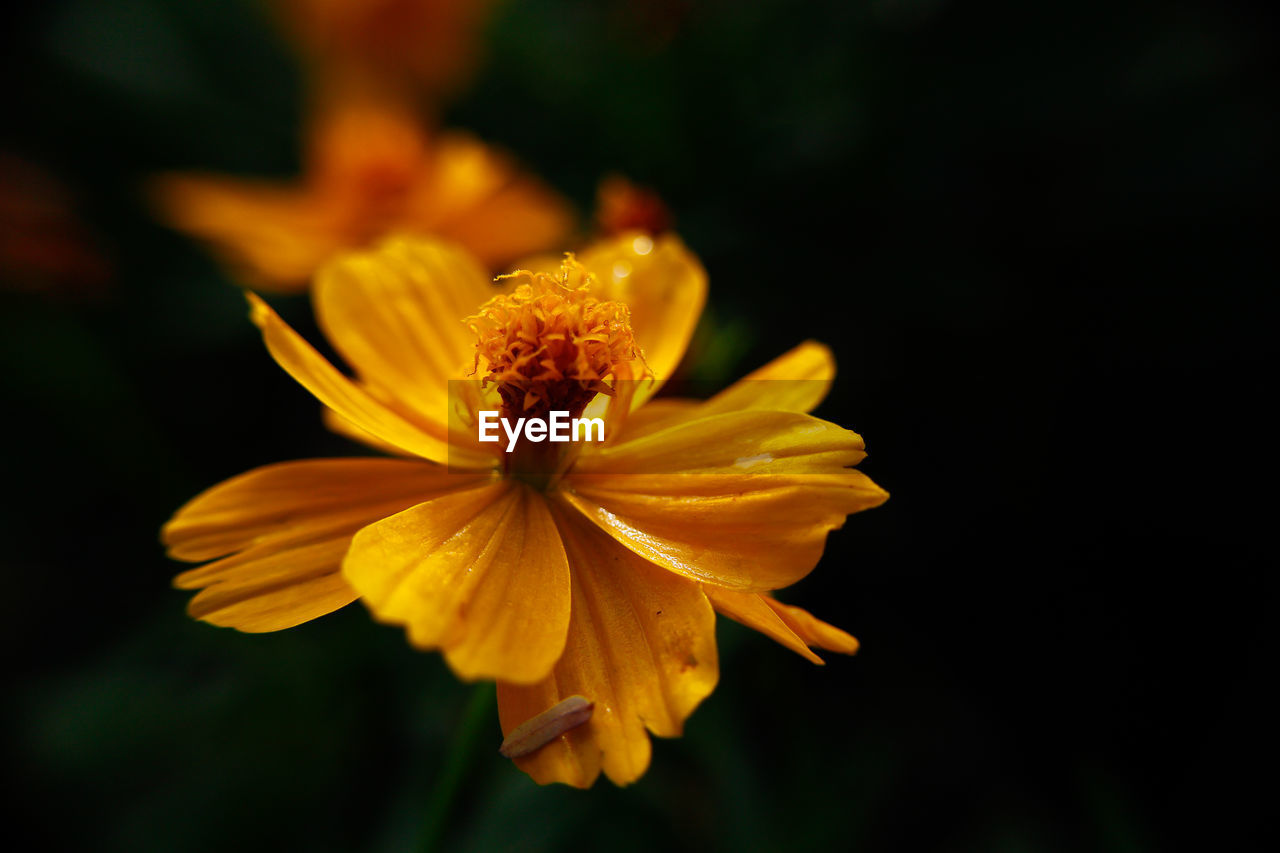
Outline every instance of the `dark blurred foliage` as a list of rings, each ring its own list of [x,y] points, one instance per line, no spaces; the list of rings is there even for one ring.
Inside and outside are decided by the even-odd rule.
[[[587,208],[600,175],[617,171],[658,192],[710,270],[715,318],[700,340],[705,375],[724,380],[811,336],[833,344],[842,370],[822,415],[863,432],[872,453],[863,468],[894,495],[885,507],[849,519],[813,576],[783,596],[858,634],[864,650],[819,669],[733,623],[722,626],[722,684],[677,741],[657,741],[651,771],[630,790],[539,788],[497,756],[496,714],[446,829],[453,850],[682,849],[1050,850],[1260,849],[1268,796],[1252,776],[1264,726],[1264,642],[1274,610],[1259,535],[1266,513],[1275,278],[1274,226],[1262,230],[1275,193],[1274,8],[1235,2],[753,2],[513,0],[494,18],[487,67],[447,118],[505,146]],[[282,175],[297,168],[302,84],[293,58],[256,6],[223,0],[72,0],[11,6],[4,12],[2,149],[41,165],[76,190],[85,224],[114,261],[108,292],[84,303],[18,288],[0,292],[5,423],[3,543],[8,835],[36,839],[30,850],[406,850],[412,843],[471,690],[357,606],[282,634],[247,636],[188,621],[156,534],[170,512],[201,489],[263,462],[352,452],[319,426],[317,406],[269,360],[248,321],[242,296],[198,248],[154,223],[137,192],[141,177],[171,167]],[[279,301],[288,318],[317,341],[305,300]]]

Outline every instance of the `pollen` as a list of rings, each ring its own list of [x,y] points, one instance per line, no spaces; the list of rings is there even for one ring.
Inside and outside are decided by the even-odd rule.
[[[521,270],[504,277],[517,281],[515,289],[490,300],[465,321],[477,336],[475,371],[486,365],[483,385],[496,385],[507,415],[545,417],[551,410],[563,410],[577,416],[596,394],[613,395],[614,389],[606,380],[616,379],[620,366],[643,358],[632,332],[628,307],[624,303],[599,299],[591,294],[597,282],[571,254],[567,254],[558,274],[535,273]]]

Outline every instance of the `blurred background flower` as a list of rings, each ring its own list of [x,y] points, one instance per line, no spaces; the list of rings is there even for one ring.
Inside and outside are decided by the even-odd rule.
[[[1276,268],[1272,219],[1277,135],[1270,71],[1276,10],[1243,0],[1045,4],[875,0],[853,3],[510,0],[492,8],[462,83],[441,97],[415,86],[407,105],[429,131],[456,127],[503,150],[585,212],[609,172],[656,191],[708,270],[717,324],[704,328],[686,381],[716,383],[806,337],[831,342],[841,371],[818,415],[874,438],[865,468],[895,499],[850,523],[788,600],[851,630],[863,644],[857,656],[801,668],[791,652],[723,620],[717,637],[725,680],[631,789],[539,787],[480,742],[441,837],[447,849],[640,849],[1112,850],[1260,848],[1265,798],[1246,772],[1263,738],[1264,636],[1270,615],[1256,471],[1266,458]],[[101,299],[49,301],[27,272],[0,291],[0,390],[6,403],[4,606],[9,831],[46,850],[412,849],[448,746],[460,737],[467,697],[436,657],[415,652],[355,608],[283,633],[248,637],[189,622],[154,531],[182,501],[209,484],[270,461],[350,453],[286,376],[269,367],[232,279],[201,245],[159,223],[142,188],[152,175],[186,170],[290,183],[310,173],[308,135],[322,89],[268,7],[250,1],[60,0],[7,5],[0,30],[5,99],[0,144],[51,177],[114,275]],[[278,310],[310,340],[321,340],[304,302],[283,297]]]
[[[460,244],[495,272],[524,255],[565,245],[574,220],[566,201],[535,177],[521,173],[509,157],[460,132],[427,133],[413,114],[391,102],[359,100],[331,103],[317,116],[309,133],[306,174],[294,184],[209,175],[174,173],[152,180],[150,189],[165,221],[207,242],[243,283],[265,290],[294,291],[305,289],[316,270],[336,253],[364,248],[391,232],[438,236]]]

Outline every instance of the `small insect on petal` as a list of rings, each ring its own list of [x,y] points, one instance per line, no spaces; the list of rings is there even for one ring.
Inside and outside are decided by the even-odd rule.
[[[508,758],[517,758],[534,752],[564,733],[587,722],[592,715],[594,703],[580,695],[573,695],[516,727],[505,739],[499,749],[500,754]]]

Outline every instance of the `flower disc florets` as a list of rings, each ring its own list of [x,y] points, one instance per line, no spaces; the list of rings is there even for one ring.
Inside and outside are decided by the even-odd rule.
[[[614,301],[603,301],[591,295],[593,277],[569,253],[557,275],[519,271],[505,277],[520,282],[512,292],[491,299],[466,321],[477,336],[476,369],[484,362],[488,368],[482,384],[496,385],[507,416],[546,417],[551,410],[566,411],[576,417],[597,393],[612,394],[614,389],[604,380],[615,376],[620,365],[643,358],[633,336],[627,305]]]

